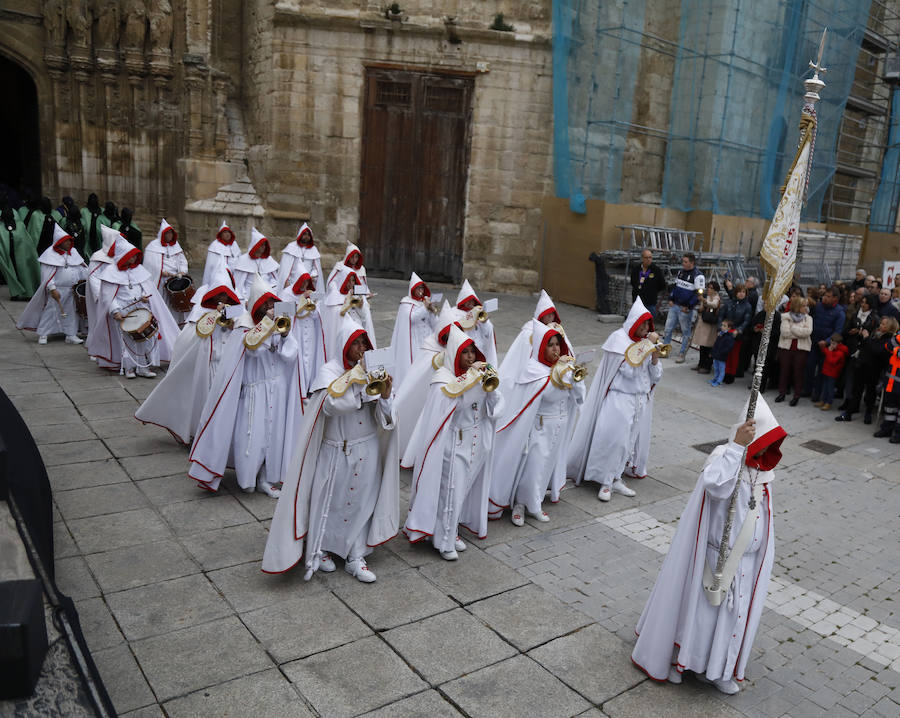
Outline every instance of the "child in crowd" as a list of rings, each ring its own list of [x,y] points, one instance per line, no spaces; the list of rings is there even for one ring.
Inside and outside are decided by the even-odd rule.
[[[822,368],[822,388],[821,401],[817,401],[814,405],[826,411],[830,409],[834,398],[836,380],[840,377],[849,356],[849,349],[843,342],[842,334],[834,333],[828,342],[822,340],[818,343],[824,358]]]
[[[731,320],[723,319],[721,323],[719,331],[711,351],[711,355],[713,362],[713,378],[708,382],[711,386],[716,387],[722,384],[725,375],[726,363],[728,356],[732,349],[735,343],[735,334],[733,325]]]

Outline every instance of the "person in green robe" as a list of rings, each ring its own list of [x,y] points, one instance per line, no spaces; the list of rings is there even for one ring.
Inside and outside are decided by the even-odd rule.
[[[15,300],[29,300],[40,285],[40,267],[34,243],[17,214],[5,201],[0,208],[0,269],[9,287],[11,298]]]
[[[121,220],[115,203],[111,201],[107,201],[104,208],[103,215],[105,219],[104,223],[111,228],[115,228],[116,224],[120,222]]]
[[[102,247],[102,240],[100,226],[111,226],[100,205],[98,195],[92,192],[88,197],[87,204],[80,211],[82,225],[85,231],[86,245],[86,253],[88,258]]]
[[[92,253],[88,252],[86,240],[86,231],[82,221],[81,211],[70,195],[63,198],[63,207],[65,215],[61,224],[63,230],[73,238],[76,251],[87,261]]]
[[[33,215],[29,227],[31,234],[36,240],[37,244],[36,248],[39,258],[44,251],[53,244],[54,228],[59,222],[56,218],[55,212],[52,208],[51,202],[48,197],[43,197],[40,201],[39,210],[42,216],[38,222],[37,213]]]
[[[132,210],[127,207],[122,207],[120,214],[120,220],[117,224],[113,224],[113,228],[122,233],[131,244],[142,251],[142,233],[138,226],[132,222]]]

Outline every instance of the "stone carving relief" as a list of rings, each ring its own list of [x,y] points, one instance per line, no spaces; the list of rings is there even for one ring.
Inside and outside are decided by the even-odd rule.
[[[95,0],[95,13],[97,20],[96,45],[100,48],[114,49],[118,46],[120,25],[120,0]]]
[[[65,0],[45,0],[43,10],[43,22],[46,32],[48,40],[48,45],[60,47],[65,45],[66,27],[66,23],[65,10],[66,4]]]
[[[145,42],[147,19],[147,8],[144,0],[125,0],[123,7],[123,13],[125,17],[125,28],[121,40],[122,48],[129,50],[143,51]]]
[[[68,0],[64,3],[66,20],[71,34],[73,45],[80,48],[89,48],[91,45],[91,36],[92,16],[86,0]]]
[[[170,54],[173,28],[172,7],[169,0],[157,0],[151,4],[149,14],[151,48],[153,53]]]

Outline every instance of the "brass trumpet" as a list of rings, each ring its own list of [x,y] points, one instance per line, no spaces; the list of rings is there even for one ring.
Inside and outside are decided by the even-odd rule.
[[[343,316],[351,309],[361,309],[363,305],[363,300],[361,296],[357,295],[349,295],[345,301],[340,311],[340,315]]]
[[[588,368],[584,365],[579,365],[577,364],[572,366],[572,375],[573,381],[578,382],[583,381],[586,377],[588,373]]]
[[[668,358],[671,352],[671,344],[666,344],[659,342],[653,346],[658,350],[658,352],[661,358]]]
[[[486,322],[489,318],[488,313],[482,308],[480,308],[476,315],[476,318],[478,322],[482,323]]]
[[[220,327],[229,329],[233,329],[234,325],[234,320],[227,318],[225,311],[221,311],[217,313],[216,324]]]
[[[287,315],[282,315],[274,319],[274,330],[280,334],[285,335],[291,331],[291,320]]]
[[[427,300],[426,299],[423,303],[427,311],[428,311],[436,315],[440,313],[440,307],[434,304]]]
[[[302,305],[298,305],[296,312],[296,316],[299,318],[304,318],[314,311],[315,311],[316,307],[316,303],[310,298],[306,298],[304,303]]]
[[[491,365],[487,365],[483,371],[481,382],[482,382],[482,387],[485,392],[492,392],[496,390],[501,382],[495,369]]]
[[[574,383],[582,381],[585,379],[588,373],[588,369],[586,365],[575,364],[571,357],[563,357],[551,368],[551,380],[556,387],[563,389],[571,389]],[[566,375],[571,373],[571,381],[566,381]]]
[[[387,385],[387,374],[382,366],[368,373],[366,378],[367,382],[365,390],[367,395],[372,396],[376,396],[382,394]]]

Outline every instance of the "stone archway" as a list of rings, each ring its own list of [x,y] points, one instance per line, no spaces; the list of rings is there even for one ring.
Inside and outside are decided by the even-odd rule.
[[[2,108],[0,112],[0,140],[4,148],[0,156],[0,188],[7,188],[21,197],[28,193],[36,197],[42,192],[41,152],[38,95],[34,81],[25,69],[5,56],[0,55],[0,87],[2,91]]]

